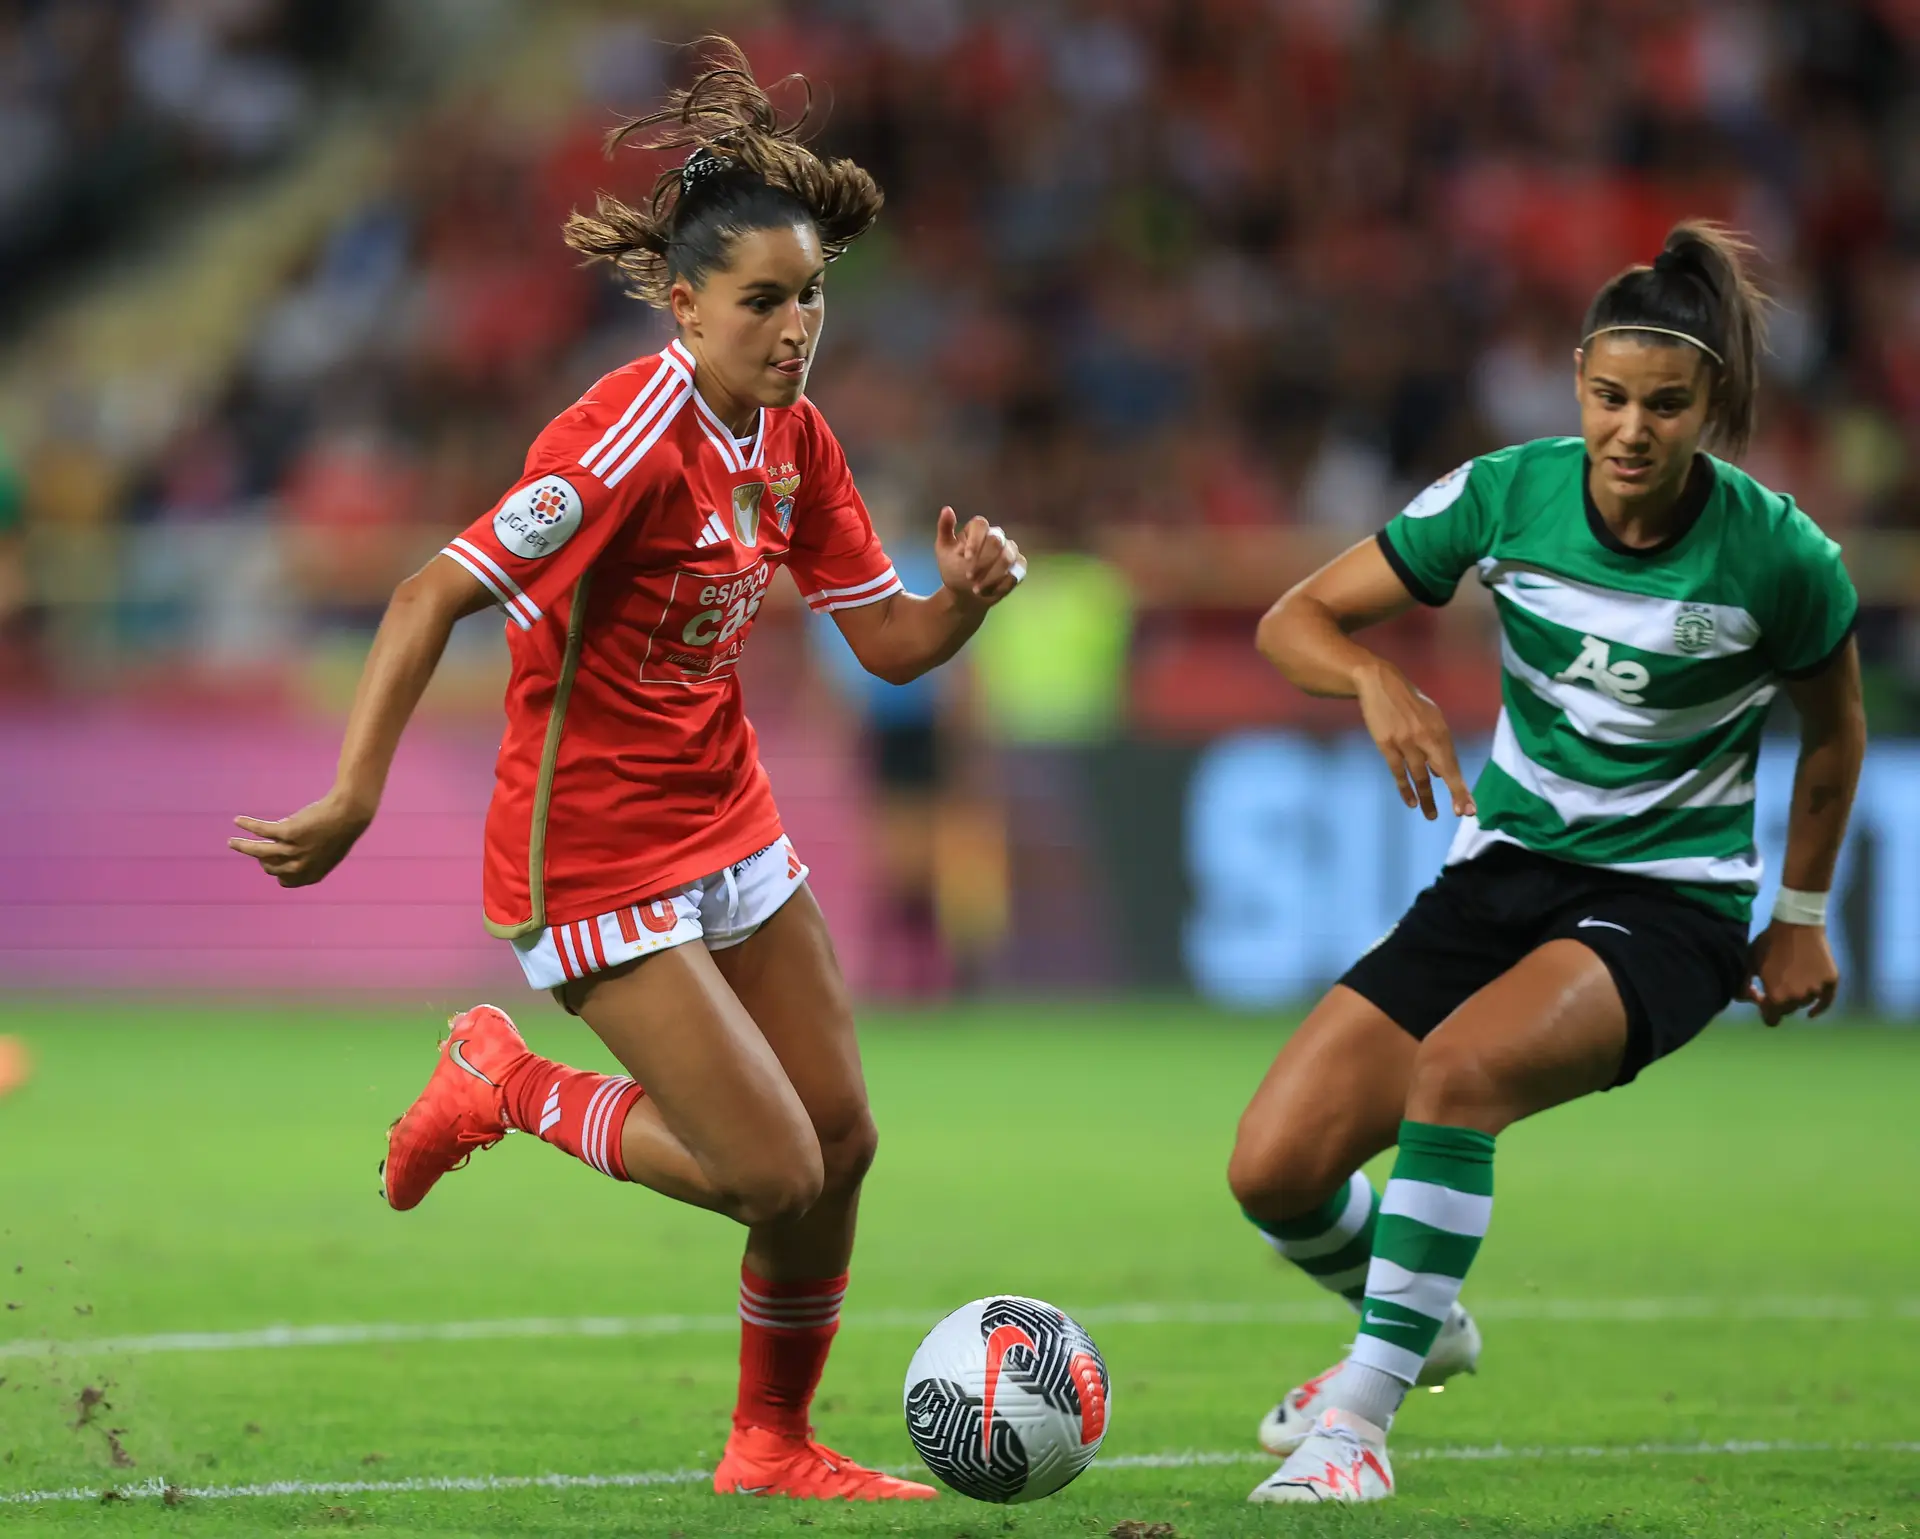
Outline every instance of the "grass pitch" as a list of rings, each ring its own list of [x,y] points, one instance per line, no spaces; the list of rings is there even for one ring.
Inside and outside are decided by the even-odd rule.
[[[1256,1420],[1281,1390],[1339,1353],[1351,1318],[1277,1264],[1236,1213],[1221,1176],[1236,1116],[1285,1026],[1178,1006],[999,1008],[870,1019],[865,1041],[883,1148],[867,1197],[847,1316],[817,1407],[824,1438],[873,1463],[912,1463],[899,1406],[903,1368],[925,1324],[953,1305],[994,1290],[1039,1294],[1084,1318],[1115,1376],[1106,1461],[1051,1501],[1004,1510],[949,1496],[921,1507],[865,1510],[717,1499],[696,1475],[717,1457],[732,1399],[737,1232],[723,1221],[610,1182],[528,1139],[512,1139],[448,1181],[414,1214],[390,1214],[375,1195],[382,1132],[430,1067],[438,1022],[431,1011],[12,1006],[0,1022],[32,1043],[40,1072],[0,1116],[0,1498],[39,1491],[60,1499],[0,1503],[0,1531],[37,1533],[532,1535],[899,1534],[942,1536],[1161,1534],[1902,1534],[1920,1531],[1920,1321],[1912,1088],[1920,1079],[1920,1031],[1720,1028],[1625,1092],[1564,1109],[1501,1138],[1494,1227],[1466,1293],[1488,1335],[1482,1375],[1409,1402],[1393,1441],[1401,1496],[1366,1511],[1250,1508],[1243,1495],[1270,1467],[1252,1447]],[[606,1059],[577,1022],[531,1007],[522,1022],[540,1049],[583,1063]]]

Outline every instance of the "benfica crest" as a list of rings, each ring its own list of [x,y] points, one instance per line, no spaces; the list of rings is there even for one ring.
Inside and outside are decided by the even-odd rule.
[[[771,488],[775,496],[775,517],[783,535],[790,532],[794,502],[794,495],[800,484],[801,477],[796,473],[787,475],[771,482]]]
[[[757,543],[760,504],[767,488],[764,481],[755,481],[735,486],[732,491],[732,503],[736,536],[742,545],[751,546]]]

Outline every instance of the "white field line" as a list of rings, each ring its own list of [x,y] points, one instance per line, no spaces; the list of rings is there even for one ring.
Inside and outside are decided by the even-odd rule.
[[[532,1317],[489,1320],[268,1326],[254,1329],[48,1340],[29,1338],[0,1341],[0,1359],[43,1356],[128,1355],[513,1339],[596,1338],[730,1333],[738,1329],[738,1316],[730,1314],[591,1317]],[[1920,1299],[1880,1300],[1815,1296],[1738,1299],[1701,1297],[1577,1300],[1560,1299],[1474,1300],[1473,1313],[1482,1320],[1537,1320],[1568,1323],[1661,1323],[1673,1321],[1920,1320]],[[1349,1320],[1351,1312],[1333,1301],[1289,1304],[1181,1303],[1088,1306],[1072,1312],[1087,1327],[1195,1325],[1307,1325]],[[893,1310],[849,1313],[844,1324],[855,1329],[927,1329],[941,1317],[938,1311]]]
[[[432,1492],[485,1492],[530,1489],[597,1489],[699,1484],[711,1479],[710,1471],[685,1469],[594,1475],[419,1477],[382,1481],[277,1481],[231,1486],[175,1486],[156,1478],[135,1483],[0,1494],[0,1505],[165,1498],[171,1491],[175,1499],[226,1500],[267,1497],[380,1495]],[[1504,1445],[1416,1448],[1395,1451],[1395,1461],[1530,1461],[1648,1457],[1697,1457],[1848,1452],[1920,1454],[1920,1442],[1829,1442],[1740,1440],[1720,1442],[1513,1446]],[[1249,1451],[1189,1452],[1099,1458],[1093,1468],[1120,1471],[1273,1464],[1272,1456]],[[893,1474],[924,1475],[919,1465],[888,1467]]]

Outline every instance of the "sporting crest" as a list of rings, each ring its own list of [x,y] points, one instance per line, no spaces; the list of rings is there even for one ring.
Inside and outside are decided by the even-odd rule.
[[[732,491],[732,502],[736,535],[741,544],[751,547],[757,543],[760,504],[767,489],[765,481],[755,481],[735,486]]]
[[[1710,649],[1715,638],[1716,624],[1710,606],[1683,603],[1674,621],[1674,641],[1679,650],[1688,655],[1696,655]]]
[[[774,508],[777,524],[784,536],[790,533],[795,494],[800,484],[801,477],[796,472],[770,482],[775,498]]]

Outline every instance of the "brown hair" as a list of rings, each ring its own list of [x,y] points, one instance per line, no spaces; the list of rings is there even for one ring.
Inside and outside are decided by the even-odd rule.
[[[871,175],[850,160],[818,157],[799,140],[812,114],[812,85],[801,75],[785,77],[805,88],[806,106],[798,120],[784,126],[741,49],[729,39],[715,34],[698,40],[708,65],[687,88],[671,91],[661,110],[626,121],[608,135],[607,153],[630,141],[647,149],[688,149],[684,164],[661,172],[645,207],[635,208],[602,191],[591,216],[575,211],[564,224],[564,240],[591,261],[610,262],[635,297],[663,309],[674,281],[683,278],[698,287],[711,271],[726,267],[734,240],[751,231],[810,221],[830,262],[872,226],[884,197]]]
[[[1745,237],[1716,222],[1690,219],[1673,227],[1653,264],[1630,267],[1604,285],[1590,305],[1582,329],[1583,348],[1601,331],[1628,331],[1647,343],[1673,345],[1695,344],[1706,354],[1713,376],[1708,425],[1711,441],[1731,455],[1740,454],[1750,441],[1756,421],[1760,355],[1764,347],[1769,300],[1749,272],[1757,251]]]

